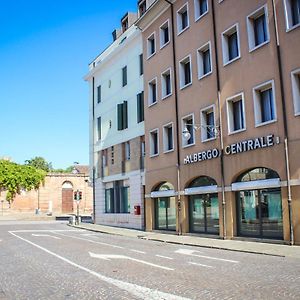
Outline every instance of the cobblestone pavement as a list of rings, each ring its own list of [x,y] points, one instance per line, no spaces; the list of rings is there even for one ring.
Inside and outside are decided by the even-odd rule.
[[[116,236],[73,229],[62,223],[12,223],[0,223],[0,299],[136,299],[300,299],[300,260],[295,258],[287,258],[178,245],[167,244],[159,242],[142,240],[128,237]]]

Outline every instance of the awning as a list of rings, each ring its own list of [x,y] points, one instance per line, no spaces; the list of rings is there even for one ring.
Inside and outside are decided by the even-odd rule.
[[[172,197],[177,195],[178,194],[174,191],[176,190],[167,190],[163,191],[157,191],[151,192],[151,198],[166,197]]]
[[[212,193],[216,193],[218,192],[218,188],[217,185],[212,185],[210,186],[206,186],[190,188],[186,188],[184,191],[184,194],[187,195],[205,194]]]

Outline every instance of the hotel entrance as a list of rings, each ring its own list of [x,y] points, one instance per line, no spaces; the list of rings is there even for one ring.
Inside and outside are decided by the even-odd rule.
[[[283,239],[283,228],[282,205],[282,201],[280,185],[280,180],[278,174],[272,170],[264,168],[256,168],[240,176],[237,183],[233,184],[233,189],[239,186],[244,189],[236,192],[237,206],[237,227],[239,236],[243,236],[263,238]]]
[[[217,191],[217,184],[215,180],[209,177],[203,176],[195,179],[189,186],[189,188],[185,189],[185,194],[188,195],[189,203],[189,220],[190,232],[196,233],[215,234],[219,234],[219,203]]]

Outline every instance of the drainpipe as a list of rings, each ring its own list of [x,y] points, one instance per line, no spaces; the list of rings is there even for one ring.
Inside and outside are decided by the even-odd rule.
[[[95,134],[94,130],[95,118],[95,79],[93,76],[92,81],[92,144],[93,150],[92,148],[93,158],[92,157],[93,164],[92,175],[93,193],[93,221],[95,225],[96,223],[95,200],[95,172],[94,153],[94,148],[95,144],[94,142]]]
[[[222,217],[223,231],[223,239],[226,239],[227,235],[226,234],[226,208],[225,189],[225,185],[224,164],[224,143],[223,138],[222,121],[221,108],[221,104],[220,93],[221,95],[220,86],[220,78],[219,67],[217,51],[218,48],[217,43],[217,39],[216,26],[215,15],[214,0],[211,1],[212,11],[212,15],[213,29],[215,49],[214,53],[215,53],[216,70],[217,90],[217,101],[218,105],[219,121],[219,128],[220,146],[221,150],[220,157],[221,179],[222,201],[222,211],[223,219]]]
[[[279,77],[280,81],[281,99],[283,113],[284,135],[285,160],[286,166],[287,187],[288,193],[288,205],[289,219],[290,241],[290,245],[294,245],[294,230],[293,226],[292,207],[291,179],[290,176],[289,154],[288,131],[287,116],[285,100],[285,92],[283,82],[282,61],[281,56],[281,52],[279,38],[277,19],[276,5],[274,0],[272,0],[273,15],[273,19],[275,31],[276,49]]]
[[[178,235],[182,235],[182,230],[181,209],[182,209],[181,204],[181,197],[180,192],[181,188],[180,181],[180,147],[179,138],[180,134],[179,123],[178,102],[178,96],[177,75],[176,53],[175,36],[174,10],[173,3],[168,0],[163,0],[166,2],[170,5],[171,9],[171,13],[172,35],[172,42],[173,46],[172,48],[173,54],[174,76],[175,106],[175,111],[176,121],[175,123],[177,135],[176,141],[177,151],[177,165],[176,163],[177,171],[177,189],[178,193],[177,200],[177,215],[179,226]]]

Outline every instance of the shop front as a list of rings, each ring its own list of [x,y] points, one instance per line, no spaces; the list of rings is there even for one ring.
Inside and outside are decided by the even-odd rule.
[[[170,183],[166,182],[159,185],[151,194],[151,198],[154,198],[154,206],[155,212],[154,219],[155,229],[157,230],[176,231],[176,200],[175,198],[176,194],[173,187]]]
[[[273,170],[265,168],[255,168],[244,173],[237,178],[236,182],[232,184],[232,191],[236,193],[237,223],[237,236],[269,239],[283,239],[283,225],[282,200],[279,175]]]
[[[194,233],[211,234],[219,235],[219,203],[217,191],[217,184],[215,180],[209,177],[205,176],[201,176],[193,180],[190,185],[186,188],[184,193],[188,196],[189,216],[189,224],[190,232]]]

